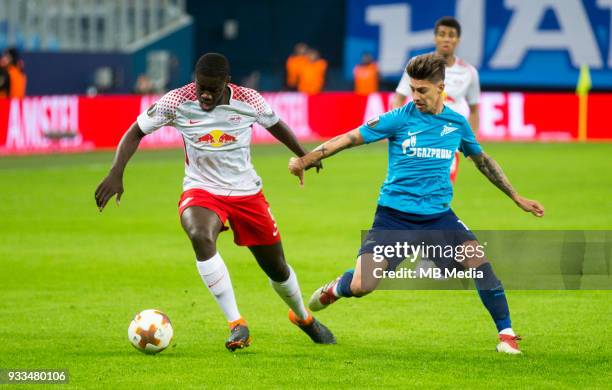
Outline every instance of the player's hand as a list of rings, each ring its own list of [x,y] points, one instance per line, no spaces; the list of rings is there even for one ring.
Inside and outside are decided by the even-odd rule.
[[[288,168],[291,174],[295,175],[299,178],[300,184],[302,187],[304,184],[304,164],[301,158],[295,157],[291,157],[289,161]]]
[[[517,194],[513,199],[517,206],[523,210],[531,213],[535,216],[539,217],[543,217],[544,213],[544,209],[542,205],[538,201],[525,198]]]
[[[104,179],[98,186],[95,192],[95,196],[96,204],[100,212],[103,210],[109,200],[116,194],[116,204],[119,205],[121,197],[124,191],[123,187],[122,176],[113,173],[109,173]]]

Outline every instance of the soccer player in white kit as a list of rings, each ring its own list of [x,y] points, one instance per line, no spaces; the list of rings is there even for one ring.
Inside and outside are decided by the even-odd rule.
[[[455,51],[459,43],[461,34],[461,26],[455,18],[446,16],[439,19],[435,24],[434,31],[435,52],[440,55],[446,60],[445,92],[445,99],[444,104],[453,110],[467,117],[469,123],[474,133],[477,133],[479,126],[479,115],[478,106],[480,94],[480,86],[478,74],[476,68],[456,56]],[[404,72],[396,90],[392,103],[392,108],[397,108],[402,106],[406,103],[407,97],[411,95],[408,73]],[[451,180],[454,184],[457,174],[459,158],[458,151],[451,165]]]
[[[195,68],[195,82],[169,92],[136,119],[121,140],[110,172],[96,189],[95,198],[100,211],[116,193],[118,204],[123,191],[123,171],[143,137],[164,126],[173,126],[181,133],[185,146],[185,175],[183,183],[183,193],[178,204],[181,223],[191,242],[195,253],[198,272],[225,315],[230,327],[230,336],[224,345],[231,351],[249,346],[251,338],[247,323],[239,313],[230,277],[224,261],[216,248],[216,241],[220,232],[229,229],[225,225],[228,220],[234,234],[234,240],[237,245],[249,247],[260,266],[267,275],[273,288],[289,307],[289,319],[307,334],[315,343],[328,344],[336,343],[333,334],[310,314],[304,305],[296,275],[285,259],[278,228],[262,191],[262,181],[251,164],[250,145],[253,123],[260,124],[298,156],[304,156],[306,152],[290,129],[275,113],[257,91],[230,83],[229,63],[222,54],[208,53],[200,57]]]

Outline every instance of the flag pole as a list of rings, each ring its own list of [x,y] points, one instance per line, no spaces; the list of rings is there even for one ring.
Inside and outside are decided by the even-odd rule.
[[[588,65],[581,65],[580,72],[576,88],[576,93],[578,96],[579,101],[578,122],[578,140],[581,142],[585,142],[588,137],[588,95],[591,88],[591,81],[589,69]]]

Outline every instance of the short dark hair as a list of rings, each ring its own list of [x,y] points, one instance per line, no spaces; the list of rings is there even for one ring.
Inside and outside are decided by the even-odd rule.
[[[9,55],[11,59],[10,62],[12,65],[16,65],[19,61],[20,60],[19,53],[17,49],[13,47],[9,48],[8,47],[5,51],[5,54]]]
[[[434,34],[437,34],[439,26],[444,26],[448,27],[453,28],[457,31],[457,36],[460,37],[461,35],[461,26],[459,22],[453,17],[449,16],[445,16],[439,19],[438,19],[435,25],[434,30]]]
[[[197,62],[195,67],[195,71],[196,75],[212,77],[225,78],[230,74],[229,62],[225,56],[221,54],[217,53],[206,53],[199,58]]]
[[[416,56],[412,59],[406,67],[406,71],[410,77],[410,78],[420,80],[427,80],[433,82],[443,81],[445,77],[445,71],[446,61],[442,56],[433,53]]]

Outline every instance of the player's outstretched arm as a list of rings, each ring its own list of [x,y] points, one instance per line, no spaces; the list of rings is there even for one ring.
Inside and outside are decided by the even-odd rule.
[[[285,122],[280,119],[276,124],[266,129],[274,136],[274,137],[282,143],[296,155],[300,157],[304,156],[307,152],[299,142],[295,134]],[[321,168],[323,168],[320,162],[307,168],[315,167],[318,173]]]
[[[316,165],[318,163],[323,159],[331,156],[345,149],[364,144],[364,140],[358,129],[355,129],[333,138],[327,141],[305,155],[299,158],[294,157],[290,159],[288,168],[291,173],[299,178],[302,186],[304,182],[303,178],[304,174],[304,170]]]
[[[122,138],[118,146],[112,166],[108,174],[98,186],[95,192],[95,198],[97,206],[101,212],[109,200],[116,194],[116,201],[118,205],[123,191],[123,173],[128,162],[137,149],[141,140],[146,135],[141,130],[135,121]]]
[[[497,162],[485,153],[484,152],[470,157],[476,166],[490,181],[512,199],[518,207],[527,212],[531,212],[534,216],[541,217],[544,215],[544,208],[538,201],[525,198],[519,195],[514,189],[501,168]]]

